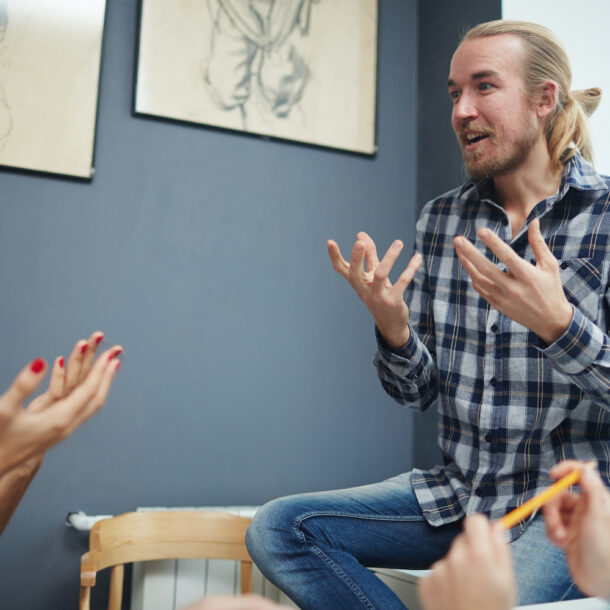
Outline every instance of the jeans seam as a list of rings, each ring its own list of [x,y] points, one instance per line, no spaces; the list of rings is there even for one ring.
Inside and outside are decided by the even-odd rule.
[[[360,602],[363,605],[371,610],[375,610],[375,607],[365,594],[358,586],[349,575],[344,572],[338,564],[331,559],[318,547],[314,545],[308,545],[305,534],[301,531],[301,524],[308,519],[320,516],[324,516],[350,518],[358,518],[370,520],[393,521],[409,522],[412,521],[426,521],[422,516],[410,516],[398,517],[375,515],[368,515],[348,513],[340,513],[333,511],[313,511],[301,515],[293,521],[293,527],[302,545],[310,549],[331,568],[334,573],[344,582]]]
[[[332,560],[317,546],[309,546],[315,554],[319,556],[322,560],[328,564],[336,575],[343,581],[362,604],[371,610],[375,610],[375,607],[364,593],[353,580],[352,578],[343,571],[337,563]],[[302,543],[306,546],[306,541],[302,539]]]
[[[312,550],[314,554],[324,561],[331,569],[348,587],[360,602],[371,610],[375,610],[375,607],[354,581],[340,567],[337,563],[332,560],[318,547],[314,545],[308,545],[305,535],[300,528],[300,525],[307,517],[298,520],[293,523],[297,536],[303,546]]]
[[[416,515],[408,516],[387,516],[375,514],[368,515],[357,513],[341,513],[333,511],[313,511],[308,513],[304,513],[297,518],[293,523],[295,527],[300,528],[300,526],[304,521],[313,517],[324,516],[371,520],[386,521],[396,521],[400,522],[425,521],[425,517]]]
[[[574,590],[576,589],[576,587],[574,583],[571,583],[569,587],[565,590],[559,601],[561,601],[566,600],[567,596]]]

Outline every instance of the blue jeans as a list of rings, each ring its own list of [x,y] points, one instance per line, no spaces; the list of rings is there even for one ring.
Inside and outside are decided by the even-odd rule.
[[[462,529],[461,521],[441,527],[432,527],[425,520],[411,486],[411,474],[406,473],[380,483],[344,490],[288,496],[268,503],[258,511],[246,535],[247,547],[256,564],[265,576],[288,595],[302,610],[328,608],[338,609],[359,607],[387,610],[405,608],[396,595],[366,567],[426,569],[447,553],[454,538]],[[583,597],[569,575],[563,554],[547,540],[541,515],[535,518],[526,531],[511,547],[519,590],[519,604],[529,604]]]

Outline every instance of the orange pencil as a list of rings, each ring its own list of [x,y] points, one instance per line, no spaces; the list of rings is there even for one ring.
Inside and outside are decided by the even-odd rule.
[[[501,526],[505,529],[509,529],[516,525],[523,520],[557,494],[578,482],[582,468],[577,468],[560,479],[555,483],[532,498],[506,515],[500,520]],[[595,467],[595,462],[591,461],[583,465],[583,467]]]

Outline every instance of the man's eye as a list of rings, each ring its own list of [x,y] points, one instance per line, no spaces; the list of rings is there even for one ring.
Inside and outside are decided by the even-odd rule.
[[[460,93],[459,91],[450,91],[449,93],[451,100],[455,102],[456,101],[459,99]]]
[[[479,84],[479,90],[485,91],[491,89],[492,87],[493,86],[489,83],[484,82]]]

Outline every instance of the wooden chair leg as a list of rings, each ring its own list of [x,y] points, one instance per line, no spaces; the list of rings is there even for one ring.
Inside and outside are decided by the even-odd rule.
[[[121,610],[123,589],[124,571],[124,565],[117,565],[112,568],[110,583],[109,601],[108,610]]]
[[[241,593],[243,594],[252,592],[252,562],[241,561]]]
[[[90,610],[90,596],[91,588],[87,586],[81,586],[80,590],[79,601],[79,610]]]

